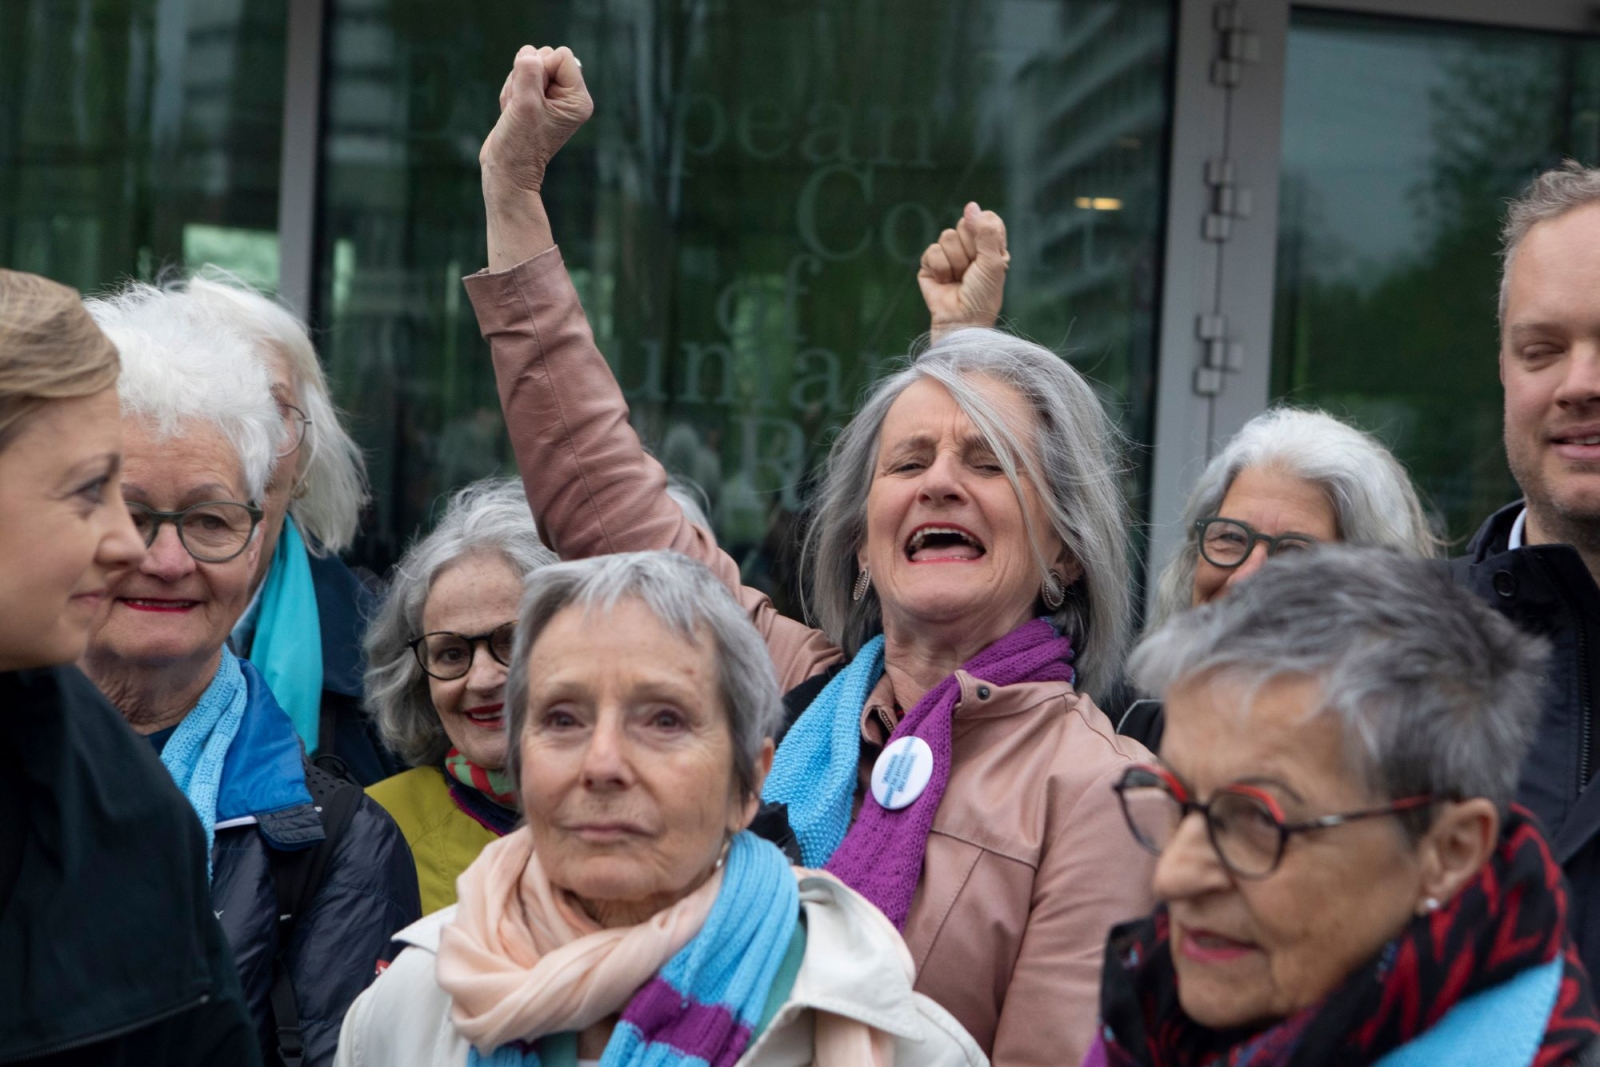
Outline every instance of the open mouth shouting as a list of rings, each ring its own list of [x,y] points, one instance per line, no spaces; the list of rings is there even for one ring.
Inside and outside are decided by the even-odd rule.
[[[959,525],[926,523],[916,528],[907,540],[904,550],[907,560],[914,563],[953,562],[974,562],[986,555],[986,547],[976,535]]]

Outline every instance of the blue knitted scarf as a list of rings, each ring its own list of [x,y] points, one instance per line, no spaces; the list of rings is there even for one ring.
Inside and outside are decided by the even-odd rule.
[[[861,733],[860,712],[884,671],[884,638],[880,635],[867,642],[845,668],[832,679],[789,730],[779,748],[763,790],[763,801],[786,804],[789,824],[799,844],[806,867],[822,868],[841,844],[850,826],[860,758]]]
[[[177,785],[189,800],[200,820],[205,833],[208,864],[208,881],[211,875],[211,850],[214,843],[218,801],[225,758],[242,722],[247,702],[247,685],[236,656],[224,645],[221,660],[215,676],[193,709],[187,714],[162,750],[161,759]]]
[[[700,932],[681,949],[627,1003],[600,1060],[601,1067],[731,1067],[746,1050],[764,1010],[773,983],[799,922],[799,896],[795,874],[780,850],[747,831],[734,836],[726,861],[722,885]],[[486,1057],[471,1047],[467,1067],[540,1067],[537,1045],[517,1043],[502,1046]]]

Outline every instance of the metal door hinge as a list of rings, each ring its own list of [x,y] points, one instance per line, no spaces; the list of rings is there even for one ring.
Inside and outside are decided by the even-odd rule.
[[[1240,83],[1245,65],[1260,62],[1261,46],[1259,35],[1245,28],[1241,11],[1236,0],[1224,0],[1214,8],[1214,25],[1218,33],[1218,51],[1211,68],[1211,79],[1214,84],[1230,89]]]
[[[1229,339],[1227,317],[1220,314],[1200,314],[1196,321],[1196,336],[1203,342],[1204,353],[1201,365],[1197,368],[1193,388],[1198,396],[1215,396],[1221,392],[1225,374],[1243,370],[1244,352],[1242,343]]]
[[[1214,158],[1206,163],[1205,181],[1210,191],[1209,206],[1203,222],[1204,235],[1207,240],[1221,242],[1231,238],[1233,221],[1248,219],[1253,211],[1253,191],[1236,184],[1234,165],[1226,159]]]

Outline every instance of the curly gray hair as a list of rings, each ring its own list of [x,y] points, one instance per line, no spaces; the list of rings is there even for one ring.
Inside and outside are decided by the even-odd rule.
[[[947,334],[899,372],[882,382],[843,430],[831,449],[803,550],[801,569],[809,615],[851,656],[881,628],[881,606],[875,589],[854,602],[851,590],[857,578],[857,554],[865,539],[867,496],[873,477],[881,427],[892,403],[913,383],[929,379],[946,388],[995,454],[1020,501],[1022,478],[1028,479],[1047,512],[1052,529],[1082,569],[1052,621],[1074,643],[1080,688],[1098,697],[1118,678],[1131,626],[1127,543],[1129,516],[1118,479],[1122,438],[1087,381],[1061,357],[1046,348],[996,330],[969,328]],[[1039,430],[1034,440],[1022,440],[973,381],[984,378],[1015,389],[1037,415]],[[1049,571],[1038,530],[1028,530],[1042,586]]]
[[[533,646],[554,617],[570,605],[589,611],[608,611],[623,599],[640,601],[664,625],[694,644],[709,640],[716,655],[717,696],[727,717],[732,741],[735,778],[746,798],[757,794],[755,766],[764,742],[775,734],[784,714],[771,657],[761,636],[729,590],[702,564],[668,550],[607,555],[544,567],[529,578],[506,683],[506,708],[510,743],[507,768],[520,793],[520,739],[528,713],[528,666]]]
[[[431,766],[442,761],[450,745],[431,700],[428,681],[408,643],[420,634],[424,611],[434,580],[448,567],[475,554],[499,555],[522,577],[556,562],[556,557],[541,541],[520,481],[499,477],[480,480],[456,492],[433,532],[412,545],[394,569],[390,586],[366,633],[365,705],[385,743],[413,766]]]
[[[1276,679],[1307,678],[1319,684],[1321,703],[1315,714],[1331,712],[1339,716],[1349,767],[1364,787],[1387,800],[1430,794],[1445,798],[1486,797],[1506,814],[1538,718],[1541,671],[1549,652],[1545,641],[1528,635],[1451,580],[1437,565],[1380,548],[1332,545],[1268,562],[1253,579],[1228,596],[1177,617],[1141,643],[1129,659],[1129,674],[1143,690],[1163,697],[1182,684],[1218,680],[1242,686],[1248,695]],[[1414,835],[1427,825],[1424,815],[1403,821]]]
[[[1158,579],[1155,604],[1145,632],[1152,633],[1175,615],[1191,607],[1199,552],[1197,522],[1217,515],[1233,482],[1247,468],[1270,468],[1288,473],[1320,486],[1332,504],[1341,541],[1387,547],[1421,558],[1437,557],[1441,544],[1433,533],[1417,493],[1402,465],[1377,439],[1321,411],[1281,407],[1259,414],[1244,425],[1203,471],[1183,511],[1184,540]]]

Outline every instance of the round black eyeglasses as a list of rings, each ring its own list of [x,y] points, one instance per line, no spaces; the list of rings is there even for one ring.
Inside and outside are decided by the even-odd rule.
[[[1315,547],[1318,542],[1307,535],[1294,533],[1273,536],[1261,533],[1242,521],[1217,517],[1199,520],[1195,525],[1200,551],[1207,562],[1219,568],[1230,569],[1240,566],[1249,558],[1258,543],[1265,543],[1269,557],[1288,551],[1301,551]]]
[[[162,525],[169,523],[173,525],[185,550],[196,560],[209,563],[225,563],[237,557],[248,547],[256,527],[264,516],[262,509],[242,502],[218,500],[199,503],[178,511],[158,511],[140,503],[128,502],[127,508],[136,531],[147,549],[154,544]]]
[[[1405,798],[1383,807],[1323,816],[1301,822],[1287,822],[1276,799],[1267,791],[1241,783],[1219,789],[1207,803],[1196,802],[1177,778],[1165,769],[1151,765],[1136,765],[1128,769],[1115,787],[1128,827],[1140,845],[1159,856],[1171,842],[1184,818],[1195,811],[1203,815],[1210,843],[1225,868],[1240,879],[1265,879],[1279,866],[1291,836],[1370,818],[1393,815],[1434,802],[1433,794]]]
[[[486,647],[491,657],[502,666],[509,666],[515,637],[515,621],[505,623],[491,631],[475,635],[466,635],[445,631],[430,632],[407,642],[423,671],[438,680],[449,681],[464,677],[470,670],[477,647],[481,644]]]

